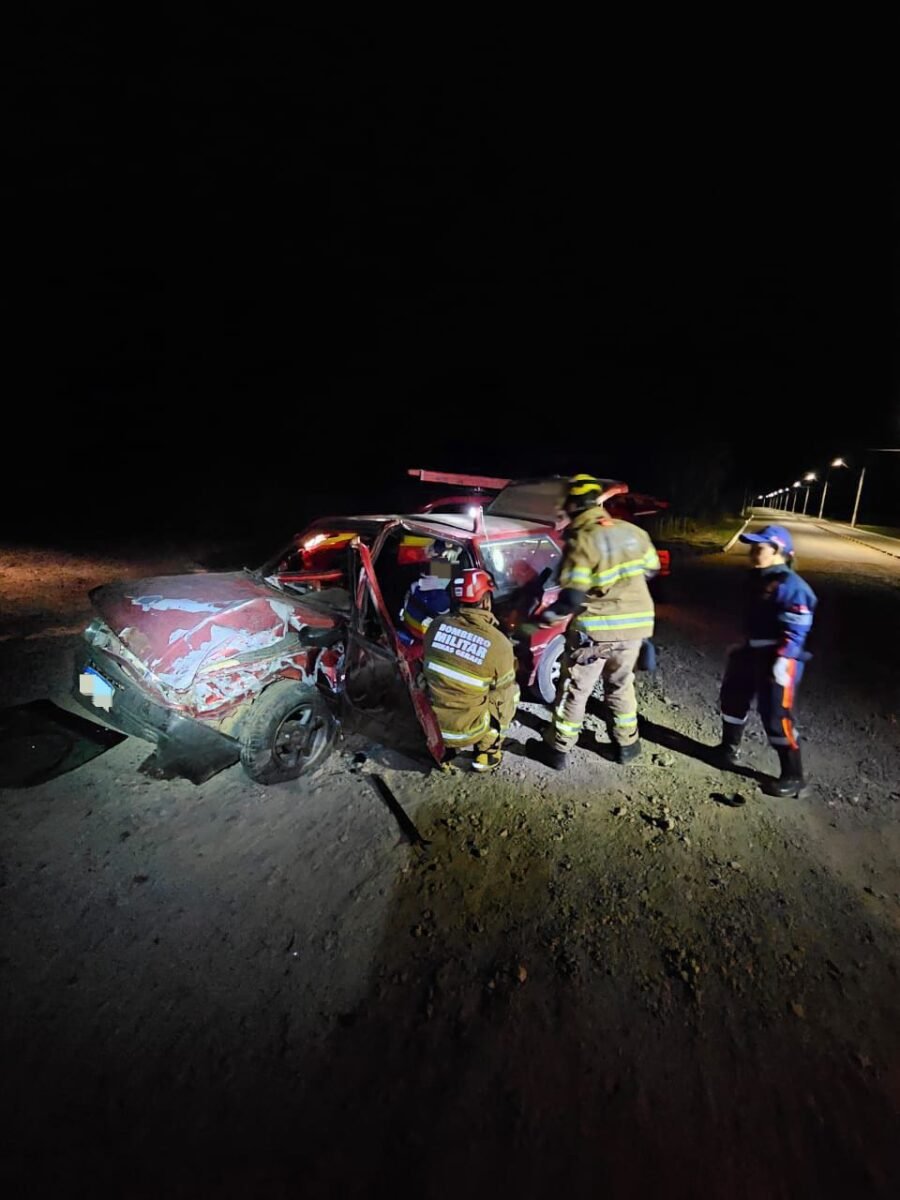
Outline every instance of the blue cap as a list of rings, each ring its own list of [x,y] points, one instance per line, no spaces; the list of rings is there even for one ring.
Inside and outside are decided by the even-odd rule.
[[[792,538],[788,530],[784,527],[777,525],[768,525],[758,532],[741,534],[739,540],[745,543],[767,543],[783,554],[792,554],[794,550]]]

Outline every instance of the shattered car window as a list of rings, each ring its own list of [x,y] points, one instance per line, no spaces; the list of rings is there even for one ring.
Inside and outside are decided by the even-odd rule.
[[[319,586],[347,588],[350,584],[347,577],[348,563],[348,550],[350,543],[359,533],[355,530],[343,530],[334,532],[318,531],[293,542],[265,565],[262,572],[267,581],[278,587],[286,587],[293,591]]]
[[[555,578],[560,558],[560,550],[550,538],[541,536],[482,544],[481,551],[486,569],[493,574],[496,584],[498,597],[506,596],[520,589],[536,584],[543,571],[549,567],[551,573],[548,578]]]

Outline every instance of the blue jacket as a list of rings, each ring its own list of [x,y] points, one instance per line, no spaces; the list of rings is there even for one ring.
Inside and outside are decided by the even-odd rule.
[[[450,612],[449,579],[440,584],[436,581],[423,579],[416,582],[408,591],[400,617],[404,630],[411,640],[421,640],[431,621],[434,617]]]
[[[810,656],[804,649],[804,643],[812,627],[817,598],[810,586],[786,565],[778,564],[770,567],[751,570],[748,591],[745,626],[749,641],[769,642],[776,647],[777,655],[803,661]]]

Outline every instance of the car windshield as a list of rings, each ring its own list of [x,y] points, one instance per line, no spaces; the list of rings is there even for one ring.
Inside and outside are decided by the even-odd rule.
[[[296,537],[262,567],[259,573],[271,584],[284,590],[305,592],[311,589],[340,587],[345,589],[348,585],[349,545],[361,532],[356,529],[315,529]]]
[[[497,598],[507,596],[520,589],[537,585],[543,575],[543,583],[555,579],[560,559],[560,551],[554,542],[546,535],[533,536],[482,544],[481,552],[485,567],[494,576]]]

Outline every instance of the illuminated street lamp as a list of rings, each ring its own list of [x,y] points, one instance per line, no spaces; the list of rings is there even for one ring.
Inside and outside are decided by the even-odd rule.
[[[822,520],[829,481],[831,469],[841,467],[849,467],[844,458],[838,457],[830,463],[826,473],[826,478],[823,489],[820,506],[819,519]]]
[[[806,484],[802,513],[805,517],[807,510],[807,504],[809,496],[810,484],[818,478],[814,472],[809,472],[803,477]]]
[[[861,470],[858,485],[851,521],[851,527],[855,527],[858,513],[860,499],[867,467],[863,466]],[[870,448],[869,452],[890,453],[900,453],[900,449],[896,448]]]
[[[798,480],[791,485],[792,497],[792,503],[791,512],[796,513],[796,505],[798,493],[796,489],[798,489],[802,486],[800,481]]]

